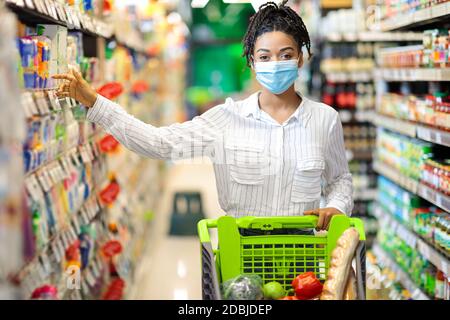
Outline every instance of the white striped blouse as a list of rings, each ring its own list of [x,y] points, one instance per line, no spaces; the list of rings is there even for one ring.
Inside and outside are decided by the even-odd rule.
[[[141,155],[157,159],[174,160],[209,157],[213,162],[220,205],[227,214],[236,217],[249,215],[262,216],[302,215],[304,211],[319,208],[322,199],[325,207],[333,207],[350,216],[353,206],[352,189],[352,178],[349,172],[344,145],[342,125],[337,112],[331,107],[302,97],[302,102],[293,115],[281,125],[259,108],[258,92],[243,100],[234,102],[230,97],[224,103],[213,108],[189,121],[158,128],[138,120],[118,105],[99,95],[96,102],[88,112],[88,119],[99,124],[127,148]]]

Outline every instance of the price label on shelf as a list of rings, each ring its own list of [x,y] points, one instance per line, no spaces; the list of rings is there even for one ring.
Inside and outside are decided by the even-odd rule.
[[[45,13],[44,11],[43,4],[41,0],[34,0],[35,8],[36,6],[37,11],[41,13]]]
[[[41,169],[41,170],[37,172],[37,176],[39,181],[41,184],[44,191],[44,192],[48,192],[50,190],[51,186],[51,185],[48,178],[46,174],[46,170],[45,169]]]
[[[26,117],[29,118],[34,115],[38,114],[38,111],[32,96],[31,92],[25,92],[21,94],[21,105],[23,106],[24,112]]]
[[[61,253],[57,243],[55,241],[51,244],[51,248],[54,256],[57,263],[59,263],[62,259]]]
[[[81,228],[78,220],[79,218],[78,213],[77,213],[73,216],[72,223],[73,225],[76,233],[79,234],[81,233]]]
[[[89,293],[90,289],[88,284],[86,280],[82,278],[81,287],[83,294],[87,296]]]
[[[49,5],[51,9],[52,15],[55,20],[59,20],[59,19],[55,3],[55,1],[51,1],[49,0]]]
[[[31,9],[35,9],[35,8],[34,4],[32,0],[26,0],[24,1],[26,6],[27,7]],[[24,5],[23,1],[16,1],[16,5],[24,6],[22,5]]]
[[[55,91],[51,90],[48,90],[47,93],[48,98],[50,102],[51,106],[54,111],[59,111],[61,110],[61,106],[58,97],[56,97]]]
[[[89,267],[86,271],[86,279],[89,285],[92,287],[95,285],[96,281],[95,277],[94,277],[90,268]]]
[[[69,226],[69,230],[68,234],[69,234],[70,243],[73,243],[78,239],[77,234],[77,233],[74,226],[72,225],[74,224],[70,224]]]
[[[38,280],[39,278],[40,282],[44,281],[47,277],[44,267],[39,259],[36,262],[35,267],[37,270],[38,276]]]
[[[62,236],[58,236],[55,240],[55,243],[58,251],[61,258],[62,259],[65,255],[65,249],[63,241]]]
[[[98,279],[100,276],[100,271],[96,262],[96,260],[95,258],[93,262],[92,260],[92,271],[95,278]]]
[[[83,163],[88,163],[90,162],[90,158],[88,153],[86,145],[83,145],[79,147],[79,152],[81,156]]]
[[[52,268],[50,259],[49,255],[45,252],[43,252],[40,258],[46,274],[46,276],[49,276],[52,272]]]
[[[70,246],[70,242],[69,238],[68,233],[67,231],[63,231],[61,237],[64,250],[65,250]]]
[[[90,220],[89,221],[88,215],[86,211],[86,209],[87,208],[83,207],[80,212],[81,212],[81,216],[83,221],[84,226],[85,225],[89,224]]]
[[[35,186],[33,180],[33,176],[30,176],[24,180],[25,186],[28,193],[34,201],[39,201],[40,198],[41,200],[41,193],[38,192],[35,188]]]
[[[53,186],[59,182],[60,180],[58,176],[56,171],[57,171],[55,164],[54,162],[48,170],[48,175],[52,181],[52,186]]]

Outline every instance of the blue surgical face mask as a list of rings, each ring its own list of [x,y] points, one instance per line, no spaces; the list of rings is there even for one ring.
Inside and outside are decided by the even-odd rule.
[[[295,81],[298,77],[298,60],[289,60],[285,61],[281,61],[259,62],[254,63],[254,68],[258,82],[274,94],[280,94],[286,91]]]

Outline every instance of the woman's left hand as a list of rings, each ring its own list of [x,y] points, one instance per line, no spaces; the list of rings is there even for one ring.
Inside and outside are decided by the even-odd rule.
[[[334,208],[321,208],[319,209],[309,210],[304,212],[304,215],[315,215],[319,217],[316,229],[319,230],[328,230],[329,225],[332,217],[335,215],[345,214],[340,211]]]

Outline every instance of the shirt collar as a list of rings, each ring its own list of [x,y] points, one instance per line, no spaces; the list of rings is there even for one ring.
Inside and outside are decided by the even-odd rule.
[[[260,90],[247,98],[241,109],[241,116],[248,117],[252,116],[259,121],[261,118],[262,112],[259,106],[258,98],[260,93]],[[297,91],[297,94],[303,99],[299,106],[289,119],[288,122],[293,120],[297,121],[304,127],[306,127],[309,121],[311,114],[310,107],[307,99]]]

